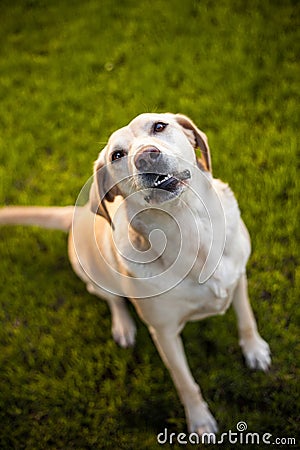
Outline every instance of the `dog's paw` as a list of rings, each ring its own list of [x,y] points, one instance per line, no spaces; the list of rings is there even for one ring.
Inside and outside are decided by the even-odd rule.
[[[258,335],[246,340],[241,339],[240,344],[247,364],[249,368],[261,370],[266,371],[268,370],[271,364],[271,354],[269,346],[267,342],[262,339],[259,335]]]
[[[115,342],[123,348],[133,347],[135,343],[136,327],[134,322],[129,315],[122,315],[122,317],[115,317],[112,324],[112,335]]]
[[[207,434],[216,434],[218,431],[218,426],[216,421],[210,411],[206,403],[207,402],[202,401],[196,408],[193,408],[193,414],[187,414],[188,425],[188,429],[190,433],[196,433],[200,436]]]

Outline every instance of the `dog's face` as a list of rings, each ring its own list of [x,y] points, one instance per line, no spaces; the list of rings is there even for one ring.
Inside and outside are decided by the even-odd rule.
[[[107,145],[100,154],[95,164],[94,171],[94,181],[90,194],[91,209],[106,218],[110,221],[106,206],[105,201],[112,201],[116,195],[121,195],[125,198],[135,193],[140,194],[140,200],[146,204],[159,204],[170,202],[180,196],[186,189],[191,177],[191,167],[197,167],[204,171],[211,172],[210,152],[205,134],[198,129],[190,119],[183,115],[165,114],[154,114],[146,113],[138,116],[125,127],[118,130],[111,135]],[[196,154],[196,150],[200,150],[200,158]]]

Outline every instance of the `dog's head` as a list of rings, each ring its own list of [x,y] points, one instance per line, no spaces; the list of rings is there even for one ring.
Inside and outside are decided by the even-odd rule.
[[[107,208],[106,202],[112,202],[116,195],[121,195],[125,198],[134,193],[140,192],[142,200],[149,204],[159,204],[172,201],[184,192],[191,177],[191,167],[197,167],[202,171],[209,173],[212,171],[210,153],[206,135],[186,116],[177,114],[154,114],[146,113],[138,116],[125,127],[118,130],[112,134],[106,146],[101,152],[94,166],[94,180],[90,192],[90,203],[92,211],[104,217],[111,223]]]

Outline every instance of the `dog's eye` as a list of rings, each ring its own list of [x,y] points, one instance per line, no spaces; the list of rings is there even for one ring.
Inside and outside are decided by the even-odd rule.
[[[169,124],[167,124],[163,122],[156,122],[153,127],[153,131],[156,133],[162,132],[167,126]]]
[[[119,159],[120,159],[126,155],[125,151],[120,149],[119,149],[115,151],[114,151],[111,156],[111,161],[113,162]]]

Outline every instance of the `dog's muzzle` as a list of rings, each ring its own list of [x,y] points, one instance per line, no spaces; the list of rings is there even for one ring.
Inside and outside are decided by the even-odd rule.
[[[186,169],[182,171],[175,170],[176,165],[176,159],[163,154],[158,148],[152,146],[141,149],[136,155],[134,159],[134,164],[138,172],[135,177],[137,187],[140,189],[145,189],[150,190],[145,197],[145,200],[150,203],[151,201],[160,202],[166,201],[180,194],[183,188],[183,181],[189,179],[191,176],[190,170]]]

